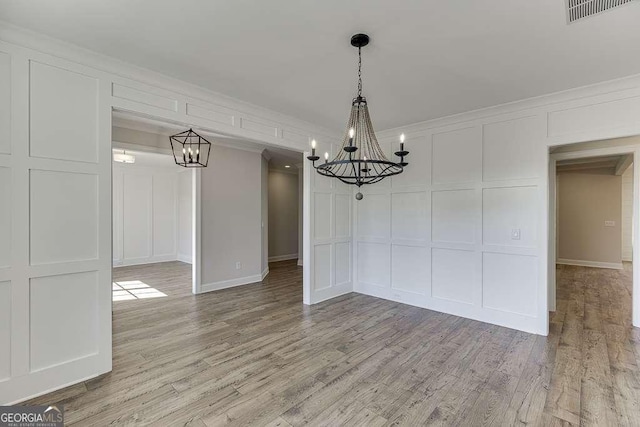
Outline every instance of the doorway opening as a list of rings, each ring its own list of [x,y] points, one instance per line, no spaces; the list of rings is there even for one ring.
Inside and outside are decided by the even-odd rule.
[[[168,145],[168,134],[173,130],[125,113],[114,112],[112,123],[112,220],[113,269],[112,276],[112,298],[114,302],[143,300],[190,295],[193,291],[192,274],[194,225],[193,221],[194,171],[177,166]]]
[[[302,164],[303,158],[301,153],[282,149],[268,148],[262,153],[267,165],[266,176],[263,174],[263,196],[266,200],[267,220],[265,236],[265,241],[268,266],[270,271],[277,269],[285,269],[293,272],[302,266],[303,198],[303,181]]]
[[[564,323],[570,317],[580,313],[583,322],[594,321],[604,328],[610,323],[623,327],[638,326],[639,305],[638,290],[638,270],[633,268],[634,242],[638,242],[638,166],[634,160],[640,152],[640,136],[588,142],[552,148],[549,155],[549,305],[551,326]]]

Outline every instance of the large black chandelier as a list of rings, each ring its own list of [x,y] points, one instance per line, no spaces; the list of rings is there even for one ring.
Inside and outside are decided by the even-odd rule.
[[[410,153],[404,150],[404,133],[400,137],[400,149],[394,154],[400,158],[399,162],[390,161],[382,151],[375,135],[368,109],[366,98],[362,96],[362,84],[361,71],[362,67],[361,48],[369,44],[369,36],[365,34],[357,34],[351,37],[351,45],[358,48],[358,79],[357,96],[353,99],[351,111],[341,149],[331,161],[329,161],[329,154],[325,152],[325,162],[315,166],[320,157],[316,155],[315,139],[312,143],[312,155],[307,157],[313,164],[318,173],[325,176],[336,178],[345,183],[359,186],[376,183],[389,176],[400,174],[407,165],[404,158]],[[360,200],[364,197],[359,191],[356,195],[356,199]]]
[[[200,167],[207,167],[211,147],[211,143],[191,129],[169,137],[174,158],[176,164],[185,168]]]

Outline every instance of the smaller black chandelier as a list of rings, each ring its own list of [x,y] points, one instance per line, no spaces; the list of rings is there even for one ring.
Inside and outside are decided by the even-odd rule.
[[[381,149],[374,132],[367,104],[366,98],[362,96],[361,59],[361,48],[369,44],[369,37],[365,34],[356,34],[351,39],[351,45],[358,48],[358,82],[357,95],[353,100],[346,133],[343,139],[342,148],[333,159],[329,162],[329,152],[324,155],[325,163],[315,166],[320,157],[316,155],[315,139],[312,143],[312,155],[307,157],[319,174],[336,178],[345,183],[360,187],[365,184],[374,184],[389,176],[400,174],[408,164],[404,158],[410,153],[404,149],[404,133],[400,137],[400,150],[393,153],[400,158],[399,162],[390,161]],[[360,200],[364,197],[359,191],[356,195],[356,200]]]
[[[191,129],[169,137],[176,165],[188,168],[195,167],[206,167],[208,163],[209,155],[211,147],[211,143],[203,137],[198,134]]]

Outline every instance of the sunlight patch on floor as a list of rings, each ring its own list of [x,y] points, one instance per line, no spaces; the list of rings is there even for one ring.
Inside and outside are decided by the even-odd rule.
[[[143,282],[138,280],[134,280],[132,281],[121,281],[112,283],[112,301],[118,301],[166,297],[167,295]]]

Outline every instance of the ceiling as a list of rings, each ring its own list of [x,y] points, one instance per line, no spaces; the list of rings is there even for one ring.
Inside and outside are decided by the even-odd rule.
[[[354,32],[367,32],[373,40],[363,51],[364,94],[369,100],[375,129],[384,129],[640,73],[640,0],[567,26],[564,0],[468,0],[446,1],[420,0],[331,0],[315,1],[273,0],[136,0],[1,0],[0,19],[32,30],[265,107],[340,131],[345,124],[356,82],[356,52],[348,43]]]

